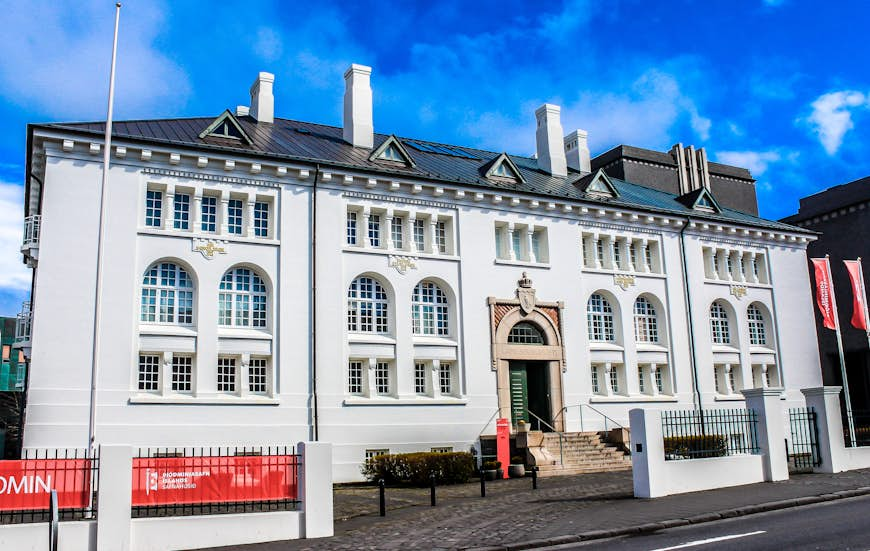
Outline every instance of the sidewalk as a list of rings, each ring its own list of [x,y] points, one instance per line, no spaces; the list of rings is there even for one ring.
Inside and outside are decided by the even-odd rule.
[[[361,549],[464,549],[480,547],[503,548],[521,542],[540,545],[554,538],[553,544],[579,540],[578,535],[608,537],[615,530],[636,530],[643,525],[672,521],[674,525],[697,522],[801,504],[799,499],[825,495],[832,500],[835,492],[855,490],[870,494],[870,469],[830,475],[820,474],[793,475],[787,482],[757,484],[647,500],[633,499],[631,472],[601,473],[539,479],[538,490],[532,491],[530,478],[487,483],[487,498],[479,498],[479,483],[438,488],[438,506],[430,507],[428,489],[387,489],[387,517],[378,517],[378,490],[371,487],[340,487],[335,490],[335,536],[327,539],[280,542],[222,549],[227,550],[266,551],[316,549],[356,550]],[[646,526],[652,529],[664,526]]]

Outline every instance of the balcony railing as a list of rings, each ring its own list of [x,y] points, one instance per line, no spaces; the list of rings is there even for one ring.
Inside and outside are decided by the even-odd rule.
[[[15,342],[18,347],[28,346],[31,339],[32,316],[31,305],[32,304],[28,301],[22,303],[22,311],[17,315],[15,337]]]
[[[22,249],[28,249],[40,246],[39,245],[41,219],[41,215],[33,215],[25,218],[24,223],[24,232],[23,236]]]

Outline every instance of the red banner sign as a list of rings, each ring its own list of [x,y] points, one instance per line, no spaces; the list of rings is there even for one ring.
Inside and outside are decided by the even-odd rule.
[[[868,327],[866,316],[867,309],[866,302],[866,296],[863,281],[863,273],[861,264],[859,260],[843,260],[849,274],[853,293],[853,312],[851,320],[852,326],[858,329],[862,329],[866,331]]]
[[[155,458],[133,458],[132,505],[136,506],[174,504],[214,503],[297,499],[297,458],[291,454],[270,456],[187,457]]]
[[[824,327],[834,330],[838,330],[838,322],[835,314],[836,308],[834,304],[834,299],[832,282],[830,272],[830,266],[827,258],[815,259],[812,260],[816,282],[816,297],[818,306],[823,319]]]
[[[0,461],[0,510],[6,511],[19,510],[40,510],[49,508],[50,490],[56,489],[58,497],[58,505],[60,509],[85,508],[89,505],[91,460],[87,459],[34,459],[32,460],[8,460]]]

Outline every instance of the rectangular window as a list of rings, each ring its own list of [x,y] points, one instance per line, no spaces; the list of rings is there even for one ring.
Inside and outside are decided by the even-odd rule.
[[[532,233],[532,237],[531,241],[532,247],[532,252],[536,261],[539,262],[543,262],[544,260],[541,255],[542,254],[541,247],[541,232],[537,231]]]
[[[629,259],[632,265],[637,271],[639,268],[637,249],[633,240],[629,243]]]
[[[191,356],[173,356],[172,363],[171,388],[173,392],[186,393],[192,392],[193,372]]]
[[[257,237],[268,237],[269,227],[269,204],[266,202],[255,202],[254,207],[254,235]]]
[[[722,379],[724,376],[724,374],[720,368],[714,366],[715,391],[719,394],[724,394],[722,387]]]
[[[599,267],[603,268],[605,267],[604,250],[604,246],[603,239],[599,236],[595,241],[595,249]]]
[[[638,375],[639,391],[642,393],[646,392],[645,391],[645,383],[644,370],[642,366],[638,365]]]
[[[609,373],[609,375],[611,390],[614,394],[619,392],[619,382],[618,371],[614,366]]]
[[[415,365],[414,375],[415,389],[415,393],[419,395],[423,395],[427,394],[426,387],[426,364],[418,362]]]
[[[160,355],[152,355],[140,354],[139,358],[138,381],[138,390],[148,392],[155,392],[159,391],[160,385],[159,377],[160,367]]]
[[[362,377],[363,371],[362,366],[362,362],[358,361],[350,361],[348,364],[348,393],[351,394],[358,395],[362,394]]]
[[[380,222],[380,215],[371,214],[369,217],[368,226],[369,243],[371,247],[381,247],[380,231],[381,229]]]
[[[243,228],[243,201],[236,199],[229,199],[227,208],[228,214],[227,223],[228,233],[232,234],[241,235]]]
[[[232,393],[236,392],[236,382],[237,378],[236,371],[236,359],[229,357],[218,357],[217,374],[217,390],[220,392],[225,392]]]
[[[621,251],[619,241],[616,239],[612,239],[611,241],[613,264],[613,269],[617,269],[617,270],[621,268]]]
[[[217,210],[217,197],[211,196],[203,196],[201,202],[201,231],[206,232],[216,232]]]
[[[348,211],[346,219],[346,239],[347,245],[357,245],[357,213],[352,211]]]
[[[174,229],[186,230],[190,230],[190,210],[191,206],[190,201],[192,197],[188,194],[176,193],[174,196],[174,214],[173,225]]]
[[[452,370],[452,364],[443,362],[440,364],[439,375],[439,385],[441,394],[448,395],[452,394],[453,390],[452,379],[453,381]]]
[[[268,390],[268,368],[266,358],[251,358],[249,362],[248,375],[248,389],[250,393],[257,394],[265,394]]]
[[[522,253],[521,232],[522,230],[518,227],[516,227],[511,234],[511,244],[515,260],[522,260]]]
[[[504,258],[504,250],[503,235],[504,227],[495,226],[495,238],[496,258]]]
[[[446,222],[442,221],[438,221],[435,228],[436,240],[439,254],[447,254],[447,241]]]
[[[146,194],[146,202],[145,225],[149,227],[153,227],[158,228],[162,227],[162,207],[163,193],[160,191],[152,190],[148,190]]]
[[[421,219],[415,219],[413,223],[413,239],[415,248],[417,252],[423,252],[425,249],[425,221]]]
[[[598,369],[594,364],[591,368],[591,375],[592,393],[600,393],[600,389],[598,373]]]
[[[432,447],[431,450],[432,453],[452,453],[453,451],[453,447]]]
[[[365,449],[365,456],[366,462],[378,456],[385,455],[389,455],[389,449]]]
[[[392,218],[391,235],[394,249],[404,249],[404,235],[403,231],[404,225],[404,217],[396,216]]]
[[[652,244],[648,243],[644,248],[644,260],[647,267],[650,271],[657,271],[653,269],[652,252]]]
[[[734,368],[732,366],[732,369],[727,372],[732,393],[737,393],[738,389],[736,385],[736,377]]]
[[[661,393],[664,391],[662,368],[657,368],[654,373],[654,377],[657,390]]]
[[[377,362],[375,369],[375,382],[376,392],[381,395],[385,395],[389,394],[391,389],[390,378],[390,367],[388,362]]]

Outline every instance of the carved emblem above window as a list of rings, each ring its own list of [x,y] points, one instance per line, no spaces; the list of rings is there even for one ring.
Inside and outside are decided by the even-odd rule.
[[[523,272],[521,280],[518,280],[517,297],[520,303],[520,308],[524,315],[527,315],[533,311],[536,303],[535,290],[532,286],[532,280],[528,277],[526,272]]]
[[[206,239],[194,238],[192,241],[192,251],[201,253],[206,260],[212,260],[215,254],[228,254],[226,249],[228,242],[224,240]]]
[[[395,268],[400,274],[405,275],[411,269],[417,270],[417,257],[406,256],[390,255],[389,258],[389,266]]]

